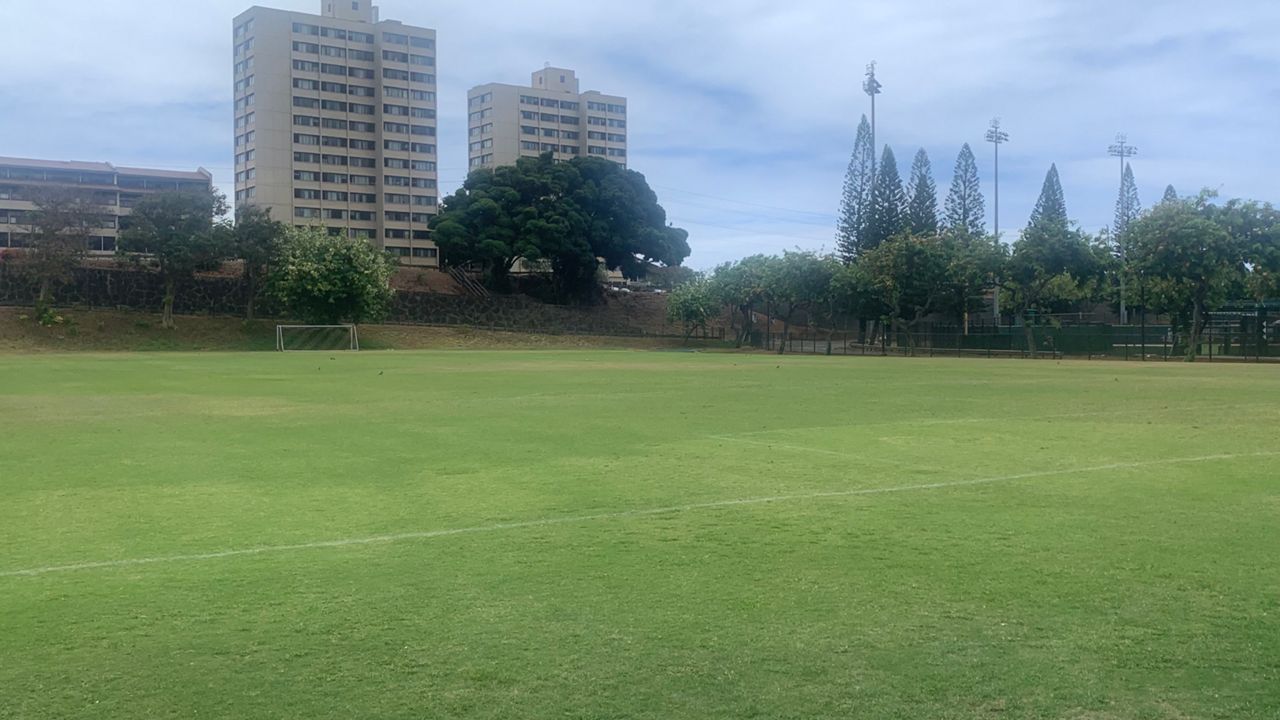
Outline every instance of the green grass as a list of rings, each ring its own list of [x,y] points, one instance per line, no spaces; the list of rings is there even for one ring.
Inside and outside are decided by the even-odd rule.
[[[1280,373],[1254,366],[776,357],[619,351],[485,352],[338,354],[152,354],[0,356],[0,718],[1280,718],[1280,457],[1254,454],[1280,451]],[[473,532],[301,549],[277,546],[468,528]],[[14,571],[144,557],[163,561],[23,574]],[[618,513],[781,496],[777,500],[624,515]],[[202,559],[164,559],[252,548],[263,552]]]

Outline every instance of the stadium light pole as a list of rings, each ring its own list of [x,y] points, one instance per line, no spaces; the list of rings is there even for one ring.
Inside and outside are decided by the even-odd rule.
[[[1128,199],[1124,193],[1124,171],[1129,158],[1137,155],[1138,149],[1128,143],[1126,134],[1120,132],[1116,137],[1116,142],[1107,148],[1109,155],[1119,158],[1120,168],[1120,195],[1121,213],[1123,217],[1127,218],[1131,210],[1128,206]],[[1126,300],[1126,278],[1122,268],[1120,275],[1120,320],[1122,325],[1128,325],[1128,316]],[[1125,253],[1124,246],[1117,232],[1116,240],[1118,245],[1123,266],[1125,259]]]
[[[995,244],[998,248],[1001,243],[1000,235],[999,192],[999,146],[1008,141],[1009,137],[1008,133],[1002,130],[999,117],[992,119],[985,137],[987,141],[993,144],[994,148],[994,226]],[[1000,289],[997,284],[994,291],[993,314],[997,327],[1000,320]]]
[[[866,72],[866,78],[863,84],[863,90],[871,98],[871,135],[872,153],[871,174],[873,187],[875,182],[877,161],[876,157],[878,150],[876,143],[876,95],[880,94],[882,86],[875,76],[876,63],[874,60],[867,65]]]

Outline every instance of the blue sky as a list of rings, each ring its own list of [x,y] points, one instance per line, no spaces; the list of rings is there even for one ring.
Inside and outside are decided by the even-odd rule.
[[[929,151],[940,193],[945,195],[957,151],[967,141],[978,155],[991,221],[991,147],[981,140],[990,118],[999,115],[1012,138],[1001,156],[1001,224],[1007,241],[1024,225],[1050,162],[1060,168],[1070,214],[1089,232],[1110,224],[1120,168],[1105,152],[1117,132],[1125,131],[1141,153],[1132,161],[1143,203],[1149,206],[1170,182],[1185,194],[1210,186],[1226,195],[1278,201],[1272,168],[1280,159],[1280,3],[1265,1],[986,0],[855,2],[828,0],[581,3],[566,1],[472,3],[383,0],[382,16],[439,30],[440,176],[445,193],[459,186],[466,173],[465,90],[483,82],[523,83],[544,62],[576,69],[584,87],[629,97],[630,167],[646,174],[673,222],[691,231],[692,267],[703,268],[747,254],[793,248],[830,249],[841,184],[858,119],[868,106],[860,87],[864,65],[876,59],[885,93],[878,100],[879,140],[893,146],[904,175],[917,148]],[[205,166],[228,191],[232,163],[231,19],[250,4],[225,0],[0,1],[0,23],[7,27],[4,80],[0,84],[0,155],[89,160],[182,169]],[[272,6],[315,13],[320,0],[274,0]]]

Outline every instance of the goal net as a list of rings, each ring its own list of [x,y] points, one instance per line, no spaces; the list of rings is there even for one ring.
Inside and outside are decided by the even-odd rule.
[[[359,351],[358,334],[355,325],[277,325],[277,351]]]

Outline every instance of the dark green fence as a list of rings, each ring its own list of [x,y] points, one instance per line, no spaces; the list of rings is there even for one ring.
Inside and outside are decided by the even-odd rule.
[[[1185,333],[1175,333],[1169,326],[1129,327],[1083,326],[1036,327],[1031,334],[1019,327],[967,334],[953,329],[865,334],[846,332],[801,331],[784,338],[777,336],[767,338],[765,344],[768,349],[800,354],[839,355],[886,355],[924,357],[980,357],[1059,358],[1142,361],[1184,360],[1188,354],[1188,339]],[[1280,362],[1280,338],[1275,328],[1240,329],[1207,327],[1199,342],[1198,359],[1213,361],[1252,362]]]

